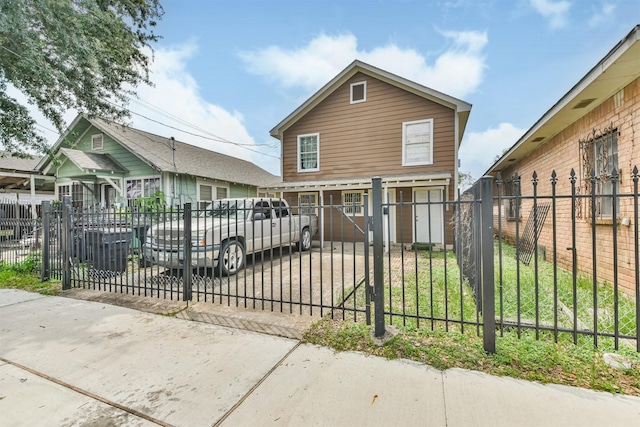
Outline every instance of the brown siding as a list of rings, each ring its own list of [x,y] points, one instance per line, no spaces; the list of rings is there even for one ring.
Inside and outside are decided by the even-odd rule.
[[[633,183],[631,173],[634,166],[640,167],[640,144],[638,140],[640,133],[640,78],[624,88],[624,104],[616,108],[613,97],[609,99],[532,152],[523,160],[502,171],[503,178],[511,177],[517,172],[522,178],[521,192],[523,196],[531,196],[533,192],[532,175],[535,170],[538,176],[537,192],[540,196],[550,195],[552,190],[550,180],[552,170],[556,171],[558,178],[556,194],[571,195],[570,173],[572,168],[579,174],[581,159],[578,140],[586,138],[594,129],[603,129],[612,124],[618,131],[618,164],[620,171],[620,194],[633,194]],[[619,285],[631,294],[635,293],[633,226],[621,226],[617,226]],[[557,249],[558,265],[568,269],[572,268],[571,252],[565,249],[572,246],[571,231],[571,200],[559,199],[557,203]],[[613,283],[613,228],[611,224],[596,223],[597,246],[596,250],[598,279]],[[578,270],[589,275],[593,266],[591,228],[592,224],[585,213],[576,222]],[[552,260],[553,254],[551,211],[543,228],[540,245],[546,247],[547,258]],[[633,209],[631,198],[620,199],[619,217],[632,217]],[[523,200],[521,210],[520,235],[532,208],[532,200]],[[512,239],[515,235],[515,221],[507,221],[503,215],[502,231]],[[541,199],[540,203],[549,201]],[[582,185],[579,180],[576,185]]]
[[[366,75],[358,73],[336,90],[312,110],[285,131],[283,145],[283,181],[317,180],[390,174],[441,172],[453,172],[455,168],[455,112],[451,109]],[[402,122],[434,118],[433,165],[402,167]],[[320,172],[297,173],[297,135],[320,133]],[[367,101],[350,105],[350,83],[367,80]]]

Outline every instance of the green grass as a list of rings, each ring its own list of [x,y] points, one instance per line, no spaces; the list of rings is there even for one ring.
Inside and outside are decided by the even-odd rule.
[[[337,350],[355,350],[390,358],[404,358],[420,361],[440,369],[457,367],[528,380],[569,385],[592,389],[640,396],[640,356],[633,341],[620,340],[617,344],[612,337],[599,337],[596,349],[593,336],[561,332],[556,337],[552,331],[546,331],[541,327],[573,329],[574,320],[582,331],[592,330],[596,319],[599,332],[615,332],[615,315],[617,311],[619,333],[636,337],[635,314],[635,300],[622,292],[618,292],[616,306],[614,288],[608,283],[597,283],[598,314],[595,320],[593,281],[577,275],[575,287],[572,273],[538,259],[537,278],[533,260],[529,266],[515,262],[515,248],[502,244],[502,278],[500,282],[498,250],[495,251],[496,309],[497,323],[518,323],[518,312],[521,327],[507,326],[497,331],[496,354],[485,354],[480,327],[462,322],[483,322],[476,309],[475,297],[465,278],[461,280],[454,252],[434,252],[425,251],[405,252],[403,262],[385,268],[385,311],[392,314],[386,316],[385,323],[399,328],[399,334],[379,348],[371,340],[371,329],[365,325],[326,318],[315,325],[303,339],[308,342],[331,347]],[[617,370],[605,364],[603,354],[607,352],[613,352],[624,356],[634,364],[631,370]],[[358,302],[364,302],[364,292],[360,288],[356,294]],[[558,297],[554,299],[554,290],[557,286]],[[539,329],[535,329],[537,316]]]
[[[630,352],[625,355],[634,363],[631,369],[623,370],[614,369],[604,362],[602,350],[594,349],[590,341],[581,339],[577,346],[569,339],[562,339],[556,344],[550,336],[537,340],[533,331],[523,331],[520,338],[513,332],[497,338],[497,352],[489,355],[484,351],[482,337],[478,337],[473,330],[463,334],[457,331],[445,331],[443,327],[429,328],[400,327],[398,334],[379,347],[372,341],[372,327],[364,324],[326,318],[314,324],[304,337],[303,342],[330,347],[338,351],[358,351],[391,359],[403,358],[422,362],[438,369],[461,368],[484,372],[489,374],[545,383],[560,384],[608,392],[640,396],[640,354]]]
[[[9,264],[4,262],[0,262],[0,288],[15,289],[19,289],[31,292],[39,293],[45,295],[56,295],[61,289],[61,283],[58,281],[49,281],[43,282],[40,278],[39,273],[37,269],[39,264],[38,254],[34,253],[29,255],[24,261],[16,264]]]

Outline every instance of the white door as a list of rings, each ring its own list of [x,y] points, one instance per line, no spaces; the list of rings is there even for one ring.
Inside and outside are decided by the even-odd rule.
[[[418,243],[427,243],[442,244],[443,228],[443,213],[444,207],[442,203],[442,189],[429,190],[422,189],[415,191],[416,202],[415,209],[415,224],[416,230],[415,235]]]

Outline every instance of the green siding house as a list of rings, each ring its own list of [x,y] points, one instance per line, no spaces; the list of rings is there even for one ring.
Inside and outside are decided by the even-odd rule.
[[[89,119],[80,115],[73,122],[52,148],[51,155],[42,159],[37,168],[42,174],[56,177],[55,190],[57,197],[71,195],[75,207],[93,207],[106,208],[132,206],[136,199],[153,196],[160,190],[163,194],[168,205],[181,206],[187,203],[195,204],[227,197],[248,197],[259,196],[257,188],[268,182],[279,182],[280,178],[269,173],[250,162],[164,137],[98,119]]]

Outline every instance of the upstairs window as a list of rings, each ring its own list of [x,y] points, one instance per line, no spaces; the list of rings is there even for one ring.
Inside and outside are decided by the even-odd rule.
[[[433,119],[427,119],[418,121],[404,122],[402,126],[403,166],[408,166],[429,165],[433,163]]]
[[[352,83],[350,87],[350,94],[351,92],[350,101],[351,104],[358,103],[366,101],[366,81],[361,82]]]
[[[314,134],[300,135],[298,137],[298,172],[306,172],[319,171],[319,133]]]
[[[103,134],[96,134],[91,136],[92,148],[92,150],[102,150],[103,148]]]

